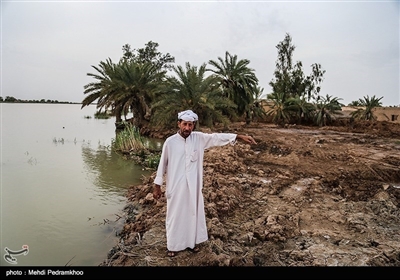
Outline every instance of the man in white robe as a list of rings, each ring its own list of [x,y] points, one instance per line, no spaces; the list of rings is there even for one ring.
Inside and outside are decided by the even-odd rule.
[[[162,152],[154,183],[153,198],[158,199],[161,195],[161,186],[163,183],[163,177],[166,173],[166,189],[165,193],[167,201],[166,222],[166,233],[168,256],[172,257],[175,256],[177,251],[181,251],[188,248],[195,252],[199,250],[198,244],[208,240],[202,190],[203,184],[203,162],[204,150],[212,147],[233,144],[239,139],[250,144],[257,144],[251,136],[228,133],[212,133],[192,132],[198,120],[198,116],[192,110],[186,110],[178,114],[178,123],[179,131],[175,134],[167,138],[163,145]]]

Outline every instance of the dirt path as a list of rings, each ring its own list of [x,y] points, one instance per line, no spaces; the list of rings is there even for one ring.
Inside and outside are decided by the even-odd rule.
[[[204,164],[204,194],[209,236],[209,241],[203,243],[199,253],[183,251],[173,258],[166,257],[165,220],[165,198],[155,202],[151,194],[154,175],[144,179],[141,185],[131,187],[128,196],[129,203],[124,212],[126,221],[118,242],[100,266],[400,266],[400,126],[386,123],[359,123],[345,126],[315,128],[294,126],[282,129],[270,124],[254,124],[247,127],[242,124],[235,124],[228,128],[230,132],[246,133],[253,136],[259,144],[252,146],[239,143],[234,146],[214,148],[206,152]]]

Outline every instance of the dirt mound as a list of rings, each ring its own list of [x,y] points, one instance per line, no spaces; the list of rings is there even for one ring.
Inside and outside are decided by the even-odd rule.
[[[233,146],[218,147],[206,151],[204,163],[204,194],[209,241],[202,244],[200,253],[181,251],[173,258],[166,257],[165,218],[166,202],[164,196],[156,202],[152,196],[154,173],[149,177],[144,178],[141,185],[131,187],[127,196],[129,202],[124,211],[126,221],[118,243],[100,266],[400,266],[400,126],[387,123],[357,123],[320,128],[295,126],[280,128],[273,125],[258,123],[246,126],[242,123],[232,124],[228,129],[214,128],[217,132],[228,131],[252,135],[258,144],[252,146],[240,143]]]

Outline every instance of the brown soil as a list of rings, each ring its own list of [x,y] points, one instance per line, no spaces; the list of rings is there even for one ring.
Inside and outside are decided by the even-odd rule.
[[[294,126],[281,128],[271,124],[257,123],[246,126],[242,123],[234,123],[227,129],[215,129],[216,132],[233,132],[252,135],[257,140],[257,146],[240,143],[211,149],[205,152],[204,171],[204,194],[209,240],[201,245],[201,252],[180,251],[173,259],[166,256],[165,218],[166,202],[164,196],[156,202],[152,196],[154,173],[149,177],[144,178],[141,185],[131,187],[128,194],[128,205],[124,208],[125,223],[118,242],[100,266],[400,266],[400,125],[383,122],[359,122],[319,128]],[[157,135],[165,138],[172,132]]]

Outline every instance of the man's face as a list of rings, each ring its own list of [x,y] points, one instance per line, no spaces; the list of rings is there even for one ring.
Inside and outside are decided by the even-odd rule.
[[[190,121],[186,121],[182,120],[183,121],[178,121],[179,132],[182,137],[186,138],[190,135],[194,128],[194,122]]]

